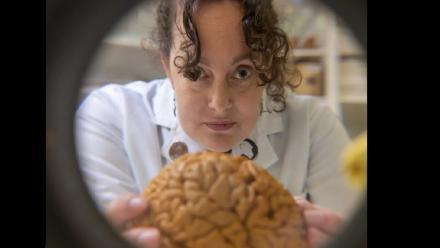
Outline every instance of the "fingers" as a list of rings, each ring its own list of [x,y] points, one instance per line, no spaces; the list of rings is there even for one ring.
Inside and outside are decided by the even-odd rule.
[[[155,228],[133,228],[123,233],[123,236],[134,244],[139,247],[146,248],[157,248],[159,247],[160,239],[160,235],[159,231]]]
[[[308,209],[304,211],[304,216],[306,224],[308,227],[316,229],[326,234],[332,235],[336,233],[339,229],[343,222],[343,220],[341,216],[327,209],[320,208],[318,209]]]
[[[342,216],[330,210],[311,203],[302,196],[295,196],[294,198],[296,202],[302,211],[307,229],[307,238],[309,245],[313,248],[318,247],[331,238],[340,228],[343,223],[343,219]]]
[[[129,221],[145,212],[147,208],[147,201],[141,197],[133,194],[127,194],[118,198],[113,201],[107,206],[106,213],[107,216],[116,228],[120,229]]]
[[[315,205],[314,205],[308,201],[302,196],[295,196],[294,198],[296,203],[298,204],[301,210],[310,209],[314,209],[316,208]]]
[[[318,247],[329,240],[330,238],[330,236],[326,234],[315,228],[311,227],[307,229],[307,237],[309,245],[313,248]]]
[[[123,236],[132,243],[138,247],[153,248],[159,247],[160,239],[160,234],[158,229],[154,228],[144,228],[140,227],[127,229],[126,224],[136,218],[143,214],[147,209],[148,205],[146,200],[138,195],[133,194],[129,193],[121,196],[114,200],[107,206],[106,211],[106,216],[111,222],[119,231],[123,231]]]

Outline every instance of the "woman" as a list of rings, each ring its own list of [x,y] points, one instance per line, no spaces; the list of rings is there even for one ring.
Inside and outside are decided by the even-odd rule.
[[[311,201],[297,197],[306,218],[309,242],[314,246],[331,236],[342,222],[342,216],[353,203],[355,196],[345,185],[339,167],[339,155],[349,140],[343,126],[330,110],[316,99],[292,94],[288,89],[295,85],[286,79],[286,62],[289,49],[286,35],[276,27],[277,15],[273,10],[271,1],[203,0],[162,0],[158,8],[157,24],[162,66],[168,78],[147,82],[135,82],[124,86],[110,85],[93,92],[80,107],[77,113],[77,143],[81,167],[92,194],[109,218],[126,237],[140,245],[157,246],[160,233],[156,229],[142,228],[125,230],[124,224],[148,209],[148,203],[137,196],[162,167],[183,153],[209,150],[246,156],[265,168],[285,186],[295,196],[308,194]]]

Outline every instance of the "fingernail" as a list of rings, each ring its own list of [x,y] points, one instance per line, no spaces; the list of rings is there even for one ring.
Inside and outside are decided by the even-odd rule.
[[[157,241],[158,239],[159,234],[157,230],[153,229],[151,230],[147,230],[142,232],[139,236],[139,238],[138,238],[141,243],[152,243]]]
[[[131,207],[137,208],[141,207],[145,207],[146,203],[145,200],[139,197],[135,197],[131,199],[130,198],[129,205]]]

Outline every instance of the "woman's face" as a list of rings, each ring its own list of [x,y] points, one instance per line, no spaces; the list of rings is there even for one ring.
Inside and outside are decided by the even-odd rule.
[[[180,44],[184,41],[184,37],[175,26],[173,34],[174,42],[170,52],[169,60],[164,65],[167,75],[171,80],[175,91],[177,112],[180,124],[187,135],[200,144],[213,151],[224,152],[243,141],[251,132],[255,126],[259,113],[263,88],[257,85],[257,75],[254,67],[249,57],[249,49],[246,45],[242,28],[241,20],[243,15],[238,1],[202,1],[194,17],[194,22],[197,27],[201,48],[201,57],[199,65],[202,69],[202,74],[196,81],[192,81],[178,73],[179,69],[174,64],[174,57],[184,54],[179,50]]]

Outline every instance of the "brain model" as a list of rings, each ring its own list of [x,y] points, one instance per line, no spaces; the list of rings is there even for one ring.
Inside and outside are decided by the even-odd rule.
[[[184,155],[162,169],[161,173],[149,183],[142,195],[149,200],[149,209],[146,215],[134,222],[133,226],[155,227],[159,229],[161,234],[161,247],[206,247],[213,248],[220,247],[224,248],[241,247],[292,247],[296,248],[307,247],[304,237],[303,219],[299,208],[288,191],[265,170],[255,165],[249,160],[243,157],[233,157],[226,154],[210,152],[203,152]]]

